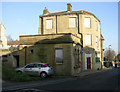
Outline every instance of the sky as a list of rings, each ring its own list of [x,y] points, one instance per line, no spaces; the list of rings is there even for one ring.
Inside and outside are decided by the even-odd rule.
[[[118,25],[118,53],[120,53],[120,35],[119,37],[120,33],[120,25],[119,27],[120,23],[120,1],[118,4],[118,12],[119,10],[118,15],[118,22],[119,20]]]
[[[67,9],[67,3],[71,3],[72,5],[72,11],[83,10],[88,11],[94,14],[101,22],[101,33],[105,39],[103,45],[105,50],[107,49],[110,44],[111,46],[111,48],[115,50],[117,54],[118,50],[118,2],[2,2],[2,4],[0,3],[2,6],[0,9],[2,9],[2,18],[0,18],[0,21],[1,19],[4,26],[5,26],[6,30],[5,32],[6,36],[10,35],[14,40],[18,39],[19,41],[19,36],[24,35],[33,35],[38,34],[39,20],[39,15],[42,15],[44,9],[46,6],[50,13],[55,12],[66,11]]]

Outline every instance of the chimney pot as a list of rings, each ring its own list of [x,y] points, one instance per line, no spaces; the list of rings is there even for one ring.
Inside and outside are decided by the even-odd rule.
[[[49,10],[46,8],[45,6],[45,10]]]
[[[72,9],[72,5],[69,3],[67,3],[67,11],[70,11],[71,13]]]
[[[45,14],[49,13],[48,9],[45,7],[44,11],[43,9],[43,14]]]

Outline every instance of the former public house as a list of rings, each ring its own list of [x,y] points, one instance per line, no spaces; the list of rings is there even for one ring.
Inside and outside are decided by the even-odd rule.
[[[58,75],[74,75],[81,72],[81,71],[90,70],[94,70],[101,69],[102,67],[101,63],[103,59],[103,39],[104,41],[102,34],[101,35],[100,21],[95,15],[89,12],[83,10],[77,11],[72,11],[72,6],[69,2],[67,5],[67,11],[60,12],[50,13],[46,7],[43,11],[43,14],[39,16],[39,23],[38,34],[36,35],[26,35],[20,36],[19,47],[20,52],[19,53],[19,65],[22,66],[32,62],[40,62],[47,63],[53,66],[55,74]]]

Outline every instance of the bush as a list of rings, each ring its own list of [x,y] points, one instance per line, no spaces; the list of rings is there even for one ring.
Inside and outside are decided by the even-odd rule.
[[[108,68],[111,66],[113,66],[112,63],[113,62],[104,62],[104,66]]]
[[[37,77],[29,76],[25,74],[21,74],[16,72],[15,69],[7,66],[8,67],[4,66],[2,68],[2,76],[3,80],[14,81],[21,82],[30,81],[43,80],[43,78]]]

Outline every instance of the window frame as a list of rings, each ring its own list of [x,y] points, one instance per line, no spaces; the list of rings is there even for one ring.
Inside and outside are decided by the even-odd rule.
[[[91,46],[92,44],[92,36],[91,34],[85,34],[85,45],[87,46]],[[87,43],[86,45],[86,36],[90,36],[91,38],[90,40],[91,42],[90,44]],[[87,41],[88,41],[88,40],[87,39]]]
[[[89,17],[85,17],[84,20],[84,27],[87,28],[91,28],[91,22],[91,18]],[[85,26],[88,25],[88,24],[86,24],[88,21],[86,21],[86,19],[90,19],[89,21],[89,25],[90,26]]]
[[[33,68],[33,64],[29,64],[25,66],[25,68]],[[28,66],[29,66],[29,67]],[[30,66],[31,66],[31,67]]]
[[[75,17],[69,17],[69,28],[76,28],[77,26],[77,18]],[[71,27],[70,23],[70,19],[74,19],[73,18],[75,19],[75,25],[74,23],[75,26],[72,25]]]
[[[46,29],[49,30],[49,29],[53,29],[53,19],[47,19],[46,20]],[[51,25],[52,23],[51,27],[48,27],[47,25],[47,21],[50,21],[51,20]]]
[[[55,62],[57,64],[63,64],[64,59],[63,54],[63,48],[55,48]],[[58,50],[62,50],[62,61],[61,62],[57,62],[56,59],[57,61],[56,56],[56,51]]]

